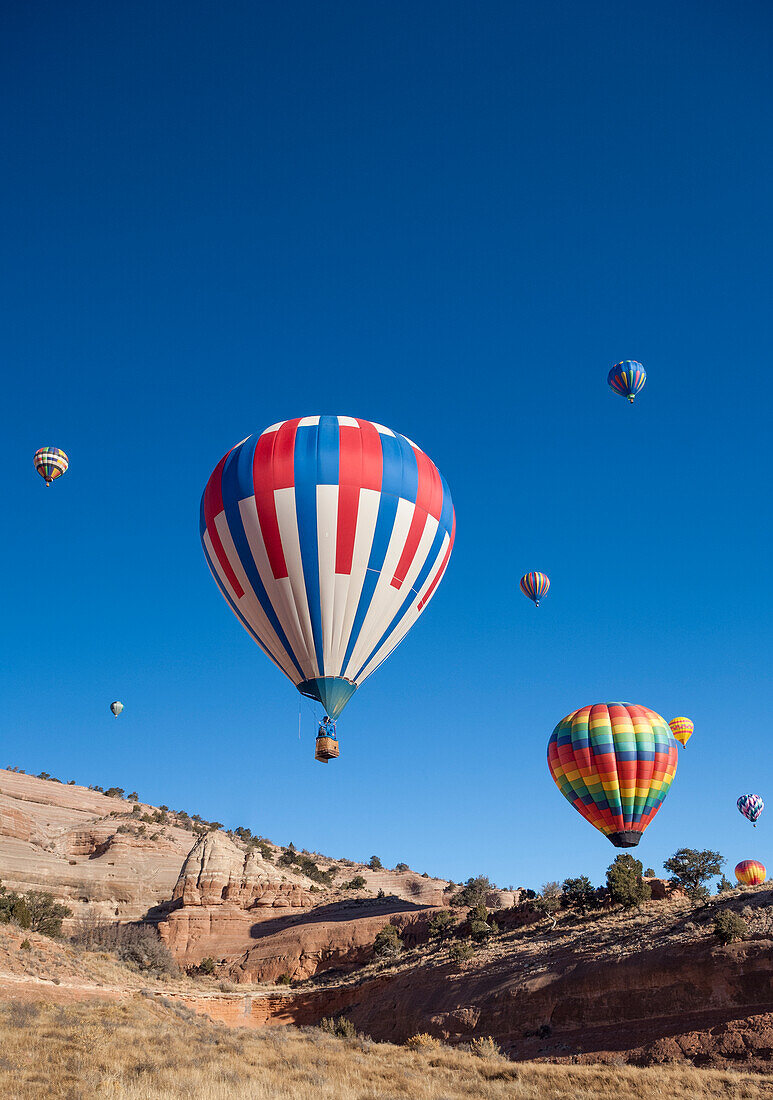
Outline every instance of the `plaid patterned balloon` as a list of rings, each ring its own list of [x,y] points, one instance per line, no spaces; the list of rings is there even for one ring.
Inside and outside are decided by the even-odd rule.
[[[534,602],[536,607],[539,607],[540,600],[547,594],[550,587],[550,580],[546,574],[539,572],[530,572],[522,577],[520,583],[520,588],[525,595]]]
[[[683,717],[677,717],[670,722],[669,726],[677,741],[681,743],[684,748],[694,732],[694,724],[689,718]]]
[[[47,487],[54,480],[62,475],[68,468],[69,460],[64,451],[58,448],[48,446],[39,448],[34,457],[34,464],[37,471],[45,479]]]
[[[744,860],[737,865],[735,869],[735,875],[737,880],[740,884],[754,886],[762,884],[766,878],[766,868],[762,863],[756,860]]]
[[[678,749],[670,728],[659,714],[645,707],[623,703],[609,703],[583,707],[563,719],[551,734],[548,747],[548,763],[553,779],[563,795],[587,821],[604,834],[617,847],[632,847],[638,844],[642,834],[659,810],[676,773]]]
[[[629,402],[633,402],[637,393],[644,387],[647,376],[643,365],[637,361],[626,360],[620,362],[610,369],[608,376],[608,384],[615,392],[628,398]]]
[[[760,816],[764,808],[764,801],[759,795],[753,794],[747,794],[738,798],[737,805],[739,811],[744,816],[756,827],[756,822]]]

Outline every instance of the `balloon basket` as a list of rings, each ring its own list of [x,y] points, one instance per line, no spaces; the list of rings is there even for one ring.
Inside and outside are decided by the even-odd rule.
[[[330,760],[339,757],[339,749],[338,740],[332,737],[318,736],[316,740],[315,753],[315,760],[326,763]]]

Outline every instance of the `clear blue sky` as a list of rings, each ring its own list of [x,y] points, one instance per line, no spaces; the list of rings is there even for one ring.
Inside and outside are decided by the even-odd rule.
[[[457,879],[484,872],[502,884],[532,884],[586,872],[597,882],[616,852],[558,793],[544,763],[548,735],[565,713],[591,702],[624,699],[697,722],[670,794],[636,854],[656,867],[679,845],[717,847],[729,860],[773,857],[765,815],[755,833],[734,809],[737,795],[753,790],[770,799],[772,591],[770,583],[771,173],[771,6],[761,2],[354,3],[52,2],[5,6],[1,17],[2,299],[4,534],[0,547],[4,594],[0,681],[4,764],[139,792],[142,797],[334,855],[398,862]],[[314,723],[306,704],[300,742],[297,693],[236,622],[207,571],[198,536],[199,495],[214,464],[234,442],[281,419],[320,412],[373,418],[416,440],[445,474],[457,506],[457,545],[437,596],[407,640],[357,693],[339,724],[343,756],[328,767],[313,762]],[[622,357],[642,360],[650,379],[633,408],[606,388],[607,369]],[[48,491],[31,466],[35,449],[50,441],[71,455],[69,473]],[[553,588],[538,612],[518,591],[518,577],[529,568],[549,572]],[[116,697],[127,707],[117,722],[107,708]]]

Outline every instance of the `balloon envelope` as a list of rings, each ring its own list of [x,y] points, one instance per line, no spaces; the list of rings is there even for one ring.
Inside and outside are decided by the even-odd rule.
[[[609,703],[583,707],[564,718],[555,728],[548,744],[548,764],[553,778],[562,793],[581,815],[618,847],[635,847],[665,799],[676,771],[678,751],[674,737],[664,719],[650,708],[624,703]]]
[[[547,575],[541,572],[531,572],[526,574],[521,578],[520,585],[521,591],[539,607],[540,600],[547,594],[550,587],[550,581]]]
[[[694,731],[694,724],[689,718],[683,717],[677,717],[670,722],[669,726],[677,741],[686,746]]]
[[[737,865],[735,869],[735,875],[738,882],[744,885],[758,885],[764,882],[766,878],[766,868],[762,863],[756,860],[744,860]]]
[[[200,530],[206,560],[222,593],[246,630],[302,694],[319,701],[331,717],[336,719],[356,689],[396,647],[427,605],[447,567],[455,536],[455,514],[448,486],[430,459],[410,440],[376,423],[344,416],[313,416],[281,422],[233,447],[220,461],[209,479],[202,498]]]
[[[110,704],[110,709],[114,716],[117,717],[119,716],[124,708],[123,703],[119,701],[115,701]]]
[[[34,456],[34,464],[37,471],[45,480],[47,485],[62,475],[67,470],[69,463],[68,457],[63,450],[55,447],[46,446],[37,450]]]
[[[627,397],[629,401],[633,402],[635,397],[645,385],[647,374],[641,362],[630,360],[624,360],[612,367],[608,374],[608,385],[619,395]]]
[[[759,795],[753,794],[747,794],[738,798],[737,803],[738,810],[750,821],[754,824],[760,816],[764,808],[764,801]]]

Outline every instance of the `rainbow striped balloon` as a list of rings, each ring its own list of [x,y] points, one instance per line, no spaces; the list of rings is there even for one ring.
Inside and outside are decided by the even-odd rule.
[[[629,402],[633,403],[635,397],[645,385],[647,374],[641,362],[630,360],[624,360],[612,367],[608,374],[608,385],[617,393],[628,398]]]
[[[34,466],[38,473],[45,479],[46,485],[50,486],[51,482],[66,472],[70,461],[64,451],[56,447],[46,446],[37,450],[34,456]]]
[[[587,821],[604,834],[617,847],[635,847],[663,802],[676,772],[678,751],[675,739],[664,719],[657,713],[645,707],[623,703],[608,703],[583,707],[564,718],[553,731],[548,744],[548,763],[553,779],[563,795]]]
[[[689,718],[683,717],[677,717],[670,722],[669,726],[677,741],[681,743],[684,748],[694,732],[694,724]]]
[[[540,600],[548,593],[550,586],[550,580],[548,576],[541,572],[531,572],[524,575],[520,581],[520,587],[523,593],[534,602],[536,607],[539,607]]]
[[[738,882],[743,885],[755,886],[763,883],[766,878],[766,867],[759,861],[751,859],[740,862],[735,869],[735,875]]]

